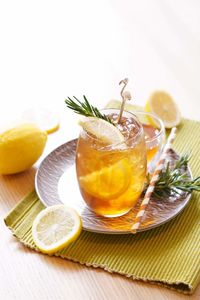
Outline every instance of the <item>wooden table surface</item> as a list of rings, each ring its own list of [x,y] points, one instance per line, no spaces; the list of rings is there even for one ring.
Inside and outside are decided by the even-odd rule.
[[[110,274],[100,269],[89,268],[69,261],[36,253],[26,248],[13,237],[3,222],[3,218],[22,197],[34,187],[34,177],[36,169],[43,158],[57,146],[78,135],[77,118],[65,109],[64,100],[67,96],[74,95],[81,97],[84,93],[97,107],[103,107],[110,98],[119,98],[119,80],[126,76],[130,78],[129,88],[134,96],[135,103],[143,105],[151,92],[156,89],[164,89],[174,97],[184,116],[199,120],[200,78],[200,1],[147,0],[137,1],[126,0],[78,1],[33,1],[0,1],[0,38],[1,42],[0,53],[0,126],[14,119],[24,110],[32,106],[41,106],[50,107],[60,116],[61,126],[59,131],[49,136],[45,152],[35,166],[25,172],[10,176],[0,176],[0,231],[1,235],[0,252],[0,300],[23,299],[150,299],[154,300],[167,299],[200,299],[200,285],[192,296],[187,296],[159,286],[132,280],[116,274]]]

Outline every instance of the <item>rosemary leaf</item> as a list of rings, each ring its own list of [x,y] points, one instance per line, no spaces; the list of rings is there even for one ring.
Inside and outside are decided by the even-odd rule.
[[[68,108],[72,109],[75,113],[88,117],[96,117],[104,120],[114,125],[115,126],[111,119],[107,116],[106,115],[101,113],[98,109],[90,104],[85,95],[83,96],[84,100],[84,101],[81,102],[77,97],[73,96],[74,100],[69,97],[65,100],[65,104],[66,103]]]
[[[191,192],[196,191],[200,191],[200,176],[192,180],[186,171],[186,168],[189,161],[189,157],[186,153],[186,155],[181,156],[177,161],[174,166],[170,167],[170,164],[168,163],[165,169],[161,171],[158,181],[156,183],[155,188],[153,194],[156,197],[161,198],[164,196],[168,196],[172,194],[172,193],[181,195],[181,192],[193,193]],[[150,181],[150,177],[148,174],[147,180],[148,178],[148,184]]]

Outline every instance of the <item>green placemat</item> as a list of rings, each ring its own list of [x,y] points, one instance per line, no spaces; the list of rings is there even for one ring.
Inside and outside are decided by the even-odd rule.
[[[133,279],[149,281],[169,287],[185,293],[192,293],[197,286],[200,280],[200,194],[194,193],[188,206],[177,217],[166,224],[155,229],[134,235],[113,235],[97,234],[83,231],[78,240],[67,248],[54,255],[90,266],[100,267],[107,271],[119,273]],[[27,246],[33,249],[37,250],[31,235],[31,229],[32,223],[35,217],[44,207],[36,195],[35,191],[32,191],[11,211],[5,219],[5,223],[12,231],[15,237]],[[191,152],[191,158],[190,165],[194,176],[200,175],[200,123],[198,122],[184,119],[181,124],[173,147],[180,153]],[[112,102],[109,107],[116,106],[117,103]]]

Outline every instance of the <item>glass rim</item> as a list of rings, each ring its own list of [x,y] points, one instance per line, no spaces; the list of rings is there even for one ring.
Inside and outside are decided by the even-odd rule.
[[[145,140],[145,142],[151,142],[155,140],[161,136],[163,133],[165,136],[165,127],[163,122],[160,117],[159,118],[156,114],[148,112],[142,111],[135,111],[136,116],[138,114],[148,115],[153,118],[157,120],[155,121],[158,122],[160,127],[160,130],[159,128],[155,128],[160,131],[152,138]],[[143,123],[140,120],[138,121],[141,123]]]
[[[123,142],[115,143],[114,143],[100,147],[99,150],[109,150],[110,147],[112,147],[112,149],[118,147],[123,144],[132,140],[134,140],[134,143],[129,147],[128,148],[134,147],[138,140],[138,138],[140,138],[144,132],[142,124],[139,120],[137,116],[132,112],[124,110],[124,111],[126,114],[130,114],[136,121],[138,125],[139,129],[137,133],[132,137],[126,138]],[[82,132],[84,132],[89,139],[96,140],[97,142],[98,138],[94,136],[92,136],[87,132],[87,131],[82,128]],[[121,110],[117,108],[103,108],[105,109],[101,109],[100,112],[109,111],[115,111],[119,112]]]

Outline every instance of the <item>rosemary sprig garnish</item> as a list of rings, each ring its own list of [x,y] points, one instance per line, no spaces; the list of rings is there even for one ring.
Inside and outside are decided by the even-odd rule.
[[[90,104],[85,95],[84,97],[83,95],[84,101],[82,101],[82,102],[74,96],[73,95],[74,100],[69,97],[65,100],[65,104],[66,103],[68,108],[72,109],[75,113],[88,117],[96,117],[104,120],[114,125],[114,124],[110,118],[104,114],[103,114],[95,107]]]
[[[184,173],[184,169],[186,170],[187,165],[189,161],[189,159],[188,155],[185,155],[180,157],[180,158],[173,167],[170,167],[170,164],[168,163],[165,169],[161,171],[159,178],[155,186],[154,190],[153,195],[160,198],[160,197],[167,196],[171,195],[172,193],[179,194],[180,194],[181,191],[189,193],[192,193],[192,191],[200,191],[200,176],[194,179],[191,179],[186,171]]]

